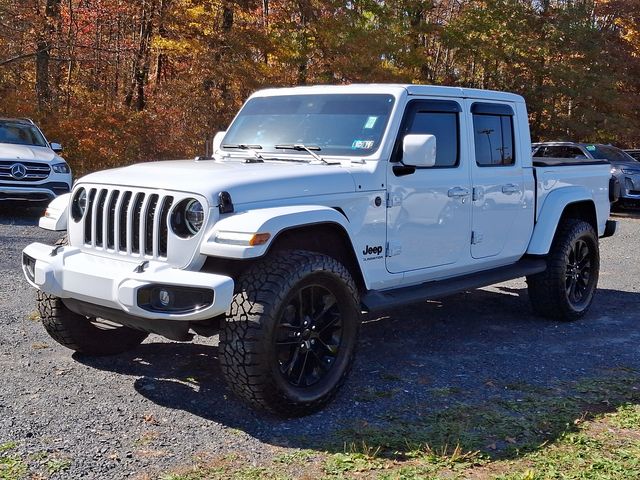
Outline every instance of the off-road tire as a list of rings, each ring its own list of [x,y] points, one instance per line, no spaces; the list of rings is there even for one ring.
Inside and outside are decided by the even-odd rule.
[[[220,334],[220,360],[223,373],[232,391],[252,406],[285,417],[301,416],[315,412],[332,400],[350,371],[355,354],[361,311],[356,286],[348,270],[335,259],[323,254],[298,250],[276,253],[255,264],[238,279],[234,297]],[[282,359],[283,346],[288,340],[278,340],[283,328],[292,328],[293,324],[303,324],[303,303],[318,304],[313,295],[313,289],[330,293],[321,298],[325,303],[323,311],[327,311],[327,305],[334,300],[339,320],[329,320],[340,324],[340,339],[335,359],[328,370],[324,370],[320,356],[309,350],[299,350],[300,355],[307,355],[300,370],[301,374],[296,387],[286,376],[293,376],[291,366],[288,373],[281,371],[299,360],[297,354],[286,364]],[[299,386],[307,365],[307,359],[312,352],[318,366],[313,369],[320,379],[314,384]],[[302,300],[302,295],[310,291],[312,300]],[[297,311],[293,306],[297,301],[300,306]],[[291,337],[300,334],[287,332]],[[316,341],[316,348],[323,342]],[[299,349],[297,344],[290,349]]]
[[[597,285],[599,273],[599,251],[598,238],[594,229],[588,222],[577,219],[567,219],[560,227],[554,238],[548,258],[548,266],[544,272],[527,277],[528,291],[532,307],[536,314],[549,318],[564,321],[573,321],[583,317],[591,306]],[[584,281],[580,280],[584,286],[584,292],[579,301],[572,300],[569,292],[572,279],[571,269],[576,257],[575,249],[577,245],[587,247],[588,271],[588,279]]]
[[[132,349],[141,343],[147,337],[148,333],[122,326],[110,325],[100,326],[99,321],[74,313],[65,306],[61,299],[38,290],[37,295],[37,308],[43,325],[48,334],[58,343],[70,349],[83,354],[99,356],[116,354]],[[67,245],[67,239],[66,234],[54,244],[59,245]]]
[[[88,318],[73,312],[66,307],[60,298],[38,291],[37,296],[38,311],[43,325],[48,334],[58,343],[70,349],[83,354],[94,356],[112,355],[126,351],[136,347],[147,337],[148,333],[133,329],[125,326],[111,325],[100,326],[100,319]]]

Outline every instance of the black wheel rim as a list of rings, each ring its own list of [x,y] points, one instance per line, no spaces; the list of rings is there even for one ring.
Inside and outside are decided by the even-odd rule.
[[[593,262],[591,249],[585,240],[577,239],[573,244],[569,252],[566,270],[566,279],[565,284],[567,297],[570,303],[576,306],[581,304],[588,300],[591,290],[591,282],[593,274]]]
[[[340,352],[343,330],[342,317],[336,297],[331,291],[321,285],[309,285],[300,288],[293,294],[284,309],[277,329],[276,344],[276,351],[280,372],[288,383],[296,387],[308,387],[317,383],[326,377],[335,364]]]

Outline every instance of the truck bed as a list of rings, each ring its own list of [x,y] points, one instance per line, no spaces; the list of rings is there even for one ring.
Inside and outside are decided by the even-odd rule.
[[[548,198],[555,190],[573,187],[587,190],[593,200],[597,210],[598,226],[599,234],[603,234],[606,220],[609,216],[609,192],[610,162],[603,160],[554,158],[534,158],[533,163],[534,176],[536,181],[536,221],[538,220]]]

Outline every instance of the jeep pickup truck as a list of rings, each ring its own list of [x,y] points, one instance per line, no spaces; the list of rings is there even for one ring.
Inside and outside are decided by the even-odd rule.
[[[284,416],[306,415],[328,403],[343,383],[353,362],[362,313],[430,299],[526,275],[533,310],[540,315],[566,321],[582,318],[592,303],[599,275],[599,238],[614,234],[616,224],[608,220],[610,165],[605,161],[539,163],[533,166],[525,100],[516,94],[448,87],[409,85],[352,85],[285,88],[259,91],[250,97],[226,131],[215,136],[212,157],[141,164],[89,174],[78,181],[67,199],[57,199],[55,229],[67,231],[65,240],[54,246],[34,243],[24,248],[22,264],[25,277],[38,291],[38,308],[46,331],[60,344],[88,355],[114,354],[137,346],[151,332],[178,341],[219,334],[220,363],[231,389],[250,404]]]

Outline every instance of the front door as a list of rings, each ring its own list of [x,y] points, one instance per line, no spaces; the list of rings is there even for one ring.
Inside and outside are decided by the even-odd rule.
[[[407,106],[388,172],[387,231],[387,251],[386,264],[389,272],[398,273],[451,264],[468,259],[469,253],[471,213],[471,188],[468,155],[468,150],[461,147],[461,132],[465,131],[466,118],[462,113],[462,103],[454,100],[417,99],[410,102]],[[407,167],[402,164],[402,140],[406,134],[433,134],[436,138],[436,163],[434,167],[424,168]]]

